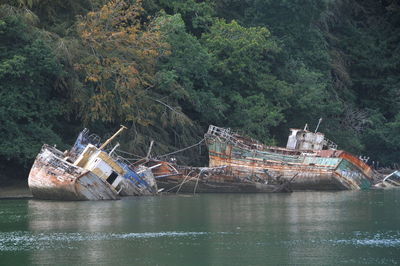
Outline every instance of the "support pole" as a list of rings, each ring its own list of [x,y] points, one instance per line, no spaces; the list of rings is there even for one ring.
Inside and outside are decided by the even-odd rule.
[[[315,133],[317,133],[319,127],[322,120],[322,118],[320,118],[317,126],[315,130]]]
[[[147,161],[149,159],[153,144],[154,144],[154,140],[151,140],[151,142],[147,153],[146,157]]]

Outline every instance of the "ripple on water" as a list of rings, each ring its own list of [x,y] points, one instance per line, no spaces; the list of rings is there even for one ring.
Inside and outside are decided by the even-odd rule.
[[[370,234],[372,233],[355,232],[354,235],[355,237],[348,239],[343,239],[331,240],[331,242],[339,244],[351,245],[358,246],[383,247],[400,247],[400,231],[389,231]]]
[[[166,237],[173,238],[187,237],[194,238],[198,236],[212,234],[208,232],[181,232],[177,231],[161,232],[128,233],[35,233],[24,231],[19,231],[17,232],[0,232],[0,251],[42,250],[45,249],[68,248],[72,247],[68,245],[74,242],[89,241],[101,241],[114,240],[135,239],[158,238]],[[224,234],[224,232],[220,232],[216,234]]]
[[[337,237],[328,236],[317,238],[311,238],[306,240],[302,239],[295,239],[288,241],[283,241],[286,245],[290,247],[302,245],[309,245],[313,246],[318,245],[328,245],[339,246],[348,245],[356,247],[390,248],[389,247],[400,248],[400,231],[374,232],[361,232],[357,231],[350,235],[341,234],[343,235],[335,236]]]

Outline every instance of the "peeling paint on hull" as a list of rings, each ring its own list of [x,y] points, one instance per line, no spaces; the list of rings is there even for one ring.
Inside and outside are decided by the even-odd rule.
[[[198,180],[200,181],[198,182],[195,180],[191,180],[185,183],[179,188],[179,186],[182,182],[182,179],[172,179],[171,178],[164,180],[158,180],[158,186],[169,192],[196,193],[268,193],[287,192],[291,191],[284,191],[279,189],[280,187],[276,185],[272,185],[257,183],[250,183],[228,182],[222,182]]]
[[[172,165],[166,162],[160,161],[154,161],[149,164],[156,164],[159,166],[153,169],[153,173],[157,181],[158,187],[163,189],[163,191],[170,192],[195,193],[276,193],[283,192],[285,193],[292,192],[290,182],[282,182],[278,183],[274,182],[269,182],[265,180],[256,181],[248,179],[243,179],[233,175],[230,167],[212,168],[202,167],[204,168],[186,167],[176,165]]]
[[[258,144],[261,148],[256,149],[246,148],[245,144],[241,145],[237,145],[228,139],[224,139],[214,135],[206,134],[207,145],[209,152],[209,167],[230,166],[233,175],[240,178],[261,179],[266,180],[271,177],[278,177],[284,180],[290,180],[294,175],[298,175],[291,183],[292,190],[351,190],[368,189],[372,183],[372,170],[364,163],[356,157],[343,151],[310,151],[310,154],[296,150],[292,150],[276,147],[264,147]]]
[[[39,199],[58,200],[114,200],[119,199],[117,192],[111,185],[91,172],[80,167],[74,165],[62,159],[60,152],[54,148],[45,145],[42,150],[38,155],[31,169],[28,180],[29,187],[34,197]]]

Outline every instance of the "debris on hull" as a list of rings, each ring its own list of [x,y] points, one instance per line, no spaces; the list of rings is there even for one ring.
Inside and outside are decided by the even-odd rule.
[[[283,180],[279,181],[275,180],[252,180],[239,178],[233,174],[230,167],[217,167],[213,168],[205,167],[185,167],[174,165],[161,161],[154,161],[150,164],[157,164],[158,167],[152,169],[159,188],[162,188],[164,192],[199,193],[265,193],[292,192],[291,186],[291,182]]]
[[[182,179],[174,179],[170,178],[165,180],[158,180],[158,186],[168,192],[177,193],[181,192],[182,193],[271,193],[292,192],[291,188],[286,186],[282,186],[272,185],[257,183],[250,183],[228,182],[218,182],[199,180],[201,181],[194,180],[190,180],[182,184]]]
[[[395,171],[393,172],[382,179],[381,181],[374,185],[374,188],[377,189],[387,189],[400,188],[400,171]]]

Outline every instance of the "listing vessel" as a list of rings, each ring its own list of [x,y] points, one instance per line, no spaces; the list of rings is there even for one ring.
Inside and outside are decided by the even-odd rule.
[[[157,181],[158,187],[167,192],[196,193],[279,193],[281,192],[288,193],[292,192],[290,181],[271,178],[267,180],[263,179],[252,179],[246,176],[241,176],[235,175],[232,171],[232,167],[226,165],[218,167],[196,167],[182,166],[163,161],[153,161],[149,161],[155,177]]]
[[[115,200],[123,196],[153,195],[158,193],[157,185],[151,170],[143,166],[133,168],[120,157],[112,155],[119,143],[110,151],[106,153],[105,149],[110,142],[126,128],[121,126],[121,129],[110,138],[102,144],[97,136],[93,135],[89,135],[89,131],[85,129],[80,133],[74,145],[70,151],[62,152],[56,148],[45,144],[37,156],[29,174],[28,183],[30,190],[35,198],[54,200]]]
[[[267,146],[253,139],[239,135],[228,128],[223,128],[210,125],[205,137],[209,153],[209,167],[213,168],[226,166],[230,175],[238,179],[261,180],[267,181],[276,179],[290,181],[292,190],[357,190],[370,188],[373,181],[373,173],[371,168],[362,160],[343,150],[337,150],[337,145],[325,138],[324,134],[316,131],[312,132],[306,129],[290,129],[291,133],[288,139],[286,148]]]

